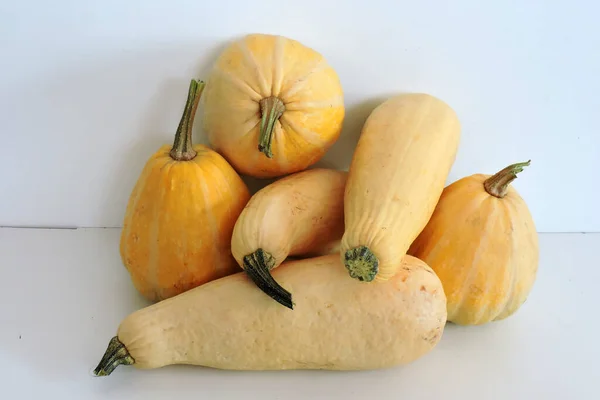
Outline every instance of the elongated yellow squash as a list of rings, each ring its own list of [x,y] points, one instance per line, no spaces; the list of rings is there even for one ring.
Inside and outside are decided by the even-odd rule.
[[[460,124],[456,114],[447,104],[435,97],[425,94],[403,94],[390,98],[375,109],[365,123],[351,163],[345,195],[345,231],[341,245],[341,257],[351,277],[364,281],[384,281],[393,276],[410,245],[426,225],[443,190],[447,177],[455,159],[460,137]]]
[[[268,272],[277,267],[289,256],[313,256],[331,253],[334,248],[339,252],[339,243],[344,231],[343,201],[347,172],[320,168],[316,168],[287,176],[263,188],[252,197],[241,213],[234,227],[231,244],[232,255],[261,290],[283,305],[293,309],[291,294],[277,283]]]
[[[256,289],[244,272],[222,278],[135,312],[124,319],[94,373],[98,376],[108,375],[120,364],[129,364],[141,369],[157,368],[173,364],[192,364],[222,369],[247,370],[323,369],[336,370],[360,370],[386,368],[411,362],[430,352],[441,339],[446,321],[446,299],[440,280],[426,264],[410,255],[403,258],[394,277],[380,284],[366,284],[349,278],[337,254],[288,262],[273,271],[273,276],[284,285],[295,290],[297,303],[293,311],[279,305]]]

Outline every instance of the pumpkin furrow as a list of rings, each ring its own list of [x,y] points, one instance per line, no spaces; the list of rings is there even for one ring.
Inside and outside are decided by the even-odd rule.
[[[344,105],[344,101],[343,96],[339,95],[327,100],[315,101],[297,101],[286,103],[286,111],[298,111],[314,109],[319,109],[335,107],[339,107]]]
[[[230,83],[237,88],[250,97],[252,101],[259,102],[262,98],[261,94],[252,87],[230,71],[222,69],[215,69],[213,73],[221,76],[226,81]],[[204,113],[209,113],[214,111],[209,109]]]
[[[158,277],[158,273],[160,265],[159,249],[160,247],[160,231],[162,219],[166,213],[161,212],[165,209],[165,205],[168,195],[172,189],[172,181],[171,172],[175,163],[167,162],[163,167],[165,170],[159,179],[165,180],[158,185],[156,200],[154,203],[154,216],[149,238],[151,242],[149,245],[150,249],[147,278],[152,288],[160,288]],[[164,295],[161,289],[155,289],[155,299],[162,300]]]
[[[213,240],[212,240],[210,245],[203,247],[212,249],[212,261],[217,271],[217,275],[221,275],[225,269],[222,258],[220,255],[220,250],[221,246],[218,227],[215,217],[211,212],[212,208],[211,199],[209,189],[203,176],[202,176],[200,168],[196,168],[195,172],[199,179],[201,190],[203,194],[205,216],[204,221],[209,225]]]
[[[326,143],[321,136],[317,133],[303,127],[301,127],[290,119],[285,113],[280,119],[281,125],[287,129],[285,129],[288,134],[284,136],[287,140],[291,139],[292,140],[296,139],[292,133],[294,133],[301,139],[312,146],[319,147],[323,146]]]
[[[474,276],[480,266],[478,264],[480,259],[485,253],[487,244],[491,235],[486,234],[490,229],[490,224],[495,223],[496,219],[487,212],[481,212],[480,215],[483,214],[485,218],[485,221],[481,230],[482,233],[477,237],[477,244],[475,253],[471,262],[471,267],[467,273],[466,278],[463,283],[461,294],[459,297],[459,301],[454,305],[455,312],[460,312],[462,306],[468,298]],[[486,204],[490,203],[485,201],[482,203],[484,208]]]
[[[309,68],[307,72],[301,77],[292,83],[292,85],[288,87],[283,89],[280,96],[286,103],[285,99],[288,99],[292,97],[297,93],[303,90],[309,79],[312,75],[328,68],[329,66],[325,59],[321,57],[313,66]]]
[[[269,86],[266,80],[261,71],[262,69],[257,61],[254,56],[248,45],[247,40],[239,41],[239,48],[244,58],[249,65],[248,69],[253,71],[260,88],[260,94],[263,98],[268,97],[271,95]]]
[[[510,258],[505,264],[511,271],[512,278],[511,281],[510,288],[507,293],[505,304],[500,309],[498,314],[492,317],[495,319],[500,319],[505,315],[509,313],[512,308],[512,303],[514,300],[514,295],[516,286],[519,279],[519,268],[514,268],[515,261],[513,259],[517,249],[516,239],[515,235],[510,234],[511,245]],[[510,232],[513,232],[515,228],[515,223],[513,219],[518,213],[514,212],[514,206],[510,200],[505,197],[501,202],[504,209],[505,218],[510,222]]]
[[[283,82],[283,77],[285,54],[285,38],[281,36],[276,36],[275,41],[273,55],[273,70],[272,85],[271,92],[273,96],[279,96]]]

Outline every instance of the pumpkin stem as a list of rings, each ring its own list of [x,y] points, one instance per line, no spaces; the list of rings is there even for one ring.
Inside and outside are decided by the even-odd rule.
[[[196,152],[193,148],[192,141],[192,131],[194,119],[200,98],[205,85],[203,81],[192,79],[189,88],[188,95],[183,114],[176,132],[173,146],[170,152],[171,158],[178,161],[187,161],[191,160],[196,156]]]
[[[503,198],[506,194],[510,183],[517,178],[517,174],[523,171],[524,167],[530,165],[530,159],[527,162],[515,163],[503,169],[494,175],[484,181],[484,187],[487,193],[498,198]]]
[[[111,374],[118,365],[132,365],[136,361],[132,358],[124,344],[115,335],[111,340],[105,353],[98,365],[93,372],[95,376],[107,376]]]
[[[378,260],[374,253],[366,246],[360,246],[346,251],[344,258],[344,264],[351,277],[359,280],[369,282],[373,281],[378,272]]]
[[[280,99],[274,96],[264,98],[260,101],[261,115],[260,134],[259,139],[258,150],[265,154],[268,158],[272,158],[272,140],[274,131],[275,123],[282,115],[285,110],[285,105]]]
[[[292,295],[282,287],[274,280],[269,271],[274,267],[275,260],[271,254],[261,249],[257,249],[254,253],[244,256],[243,261],[244,271],[261,290],[276,301],[288,308],[293,309]]]

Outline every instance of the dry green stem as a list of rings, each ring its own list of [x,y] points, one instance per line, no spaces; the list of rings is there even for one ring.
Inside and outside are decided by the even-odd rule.
[[[115,335],[111,340],[105,353],[98,365],[93,372],[97,376],[107,376],[111,374],[118,365],[132,365],[136,361],[132,358],[124,344]]]
[[[192,131],[194,119],[202,92],[205,86],[204,82],[192,79],[190,83],[187,100],[185,106],[175,137],[173,146],[170,152],[171,158],[178,161],[187,161],[191,160],[196,156],[196,152],[193,148],[192,139]]]
[[[261,113],[262,114],[261,119],[258,149],[269,158],[273,158],[272,149],[272,140],[276,121],[280,118],[285,110],[285,105],[279,98],[273,96],[265,98],[260,101]]]
[[[487,193],[498,198],[502,198],[506,195],[510,183],[517,178],[517,174],[523,171],[524,167],[530,165],[530,159],[527,162],[515,163],[503,169],[494,175],[484,181],[484,187]]]

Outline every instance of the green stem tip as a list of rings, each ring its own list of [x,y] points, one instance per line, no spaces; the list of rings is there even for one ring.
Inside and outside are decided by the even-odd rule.
[[[484,181],[484,187],[487,193],[498,198],[503,198],[507,193],[509,184],[517,178],[517,174],[523,171],[524,167],[529,166],[531,161],[530,159],[529,161],[517,163],[510,165]]]
[[[344,258],[344,264],[351,277],[362,281],[369,282],[373,281],[379,270],[379,261],[373,252],[367,246],[360,246],[346,251]]]
[[[107,376],[111,374],[118,365],[132,365],[136,361],[132,358],[124,344],[115,335],[111,340],[106,351],[98,365],[93,372],[95,376]]]
[[[273,158],[272,149],[272,142],[274,131],[276,121],[282,116],[285,110],[285,105],[278,97],[272,96],[267,98],[263,98],[260,102],[261,114],[260,132],[259,137],[258,150],[260,151],[269,158]]]
[[[266,294],[276,301],[289,309],[293,309],[292,295],[277,283],[270,274],[270,270],[275,266],[275,260],[271,254],[261,249],[257,249],[254,253],[247,255],[243,258],[243,262],[244,270],[254,283]]]
[[[193,148],[192,139],[192,131],[194,120],[201,95],[206,84],[202,81],[192,79],[190,83],[188,94],[183,114],[176,132],[173,146],[170,152],[171,158],[178,161],[188,161],[196,157],[196,152]]]

